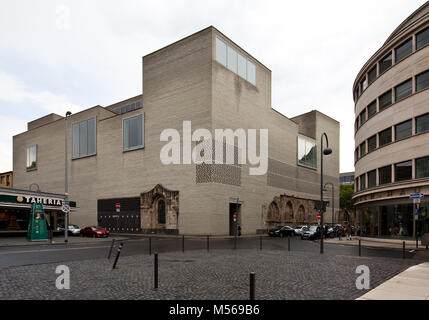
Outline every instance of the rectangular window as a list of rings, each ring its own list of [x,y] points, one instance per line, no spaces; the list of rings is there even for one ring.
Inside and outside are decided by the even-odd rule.
[[[5,176],[1,176],[1,179],[0,184],[5,185]]]
[[[379,147],[381,147],[388,144],[392,142],[392,128],[389,128],[379,133]]]
[[[410,79],[405,82],[395,87],[395,102],[397,102],[411,95],[412,93],[412,79]]]
[[[375,115],[377,111],[377,104],[376,100],[374,101],[369,105],[368,104],[367,110],[368,108],[368,119],[369,119]]]
[[[299,164],[313,168],[317,168],[317,148],[316,144],[308,140],[298,137],[298,162]]]
[[[396,48],[395,49],[395,62],[397,63],[400,61],[404,59],[412,53],[412,38],[411,38]]]
[[[221,64],[225,66],[227,65],[227,46],[225,42],[216,37],[216,60]]]
[[[254,64],[248,60],[247,63],[247,80],[254,85],[256,85],[256,68]]]
[[[423,90],[429,87],[429,70],[427,71],[422,73],[416,76],[416,92]]]
[[[368,83],[366,77],[365,77],[361,80],[360,84],[361,88],[361,92],[362,92],[366,89],[368,85],[367,85]]]
[[[424,132],[429,131],[429,113],[424,115],[423,115],[416,118],[416,134]]]
[[[228,69],[229,69],[235,73],[237,73],[237,53],[234,49],[229,46],[227,48],[228,57],[227,55],[227,65]]]
[[[360,126],[362,126],[366,121],[366,110],[363,110],[360,114],[359,118],[360,120]]]
[[[385,93],[381,96],[379,98],[379,110],[380,112],[385,109],[392,104],[392,93],[390,89],[389,91]]]
[[[408,161],[396,164],[395,165],[395,182],[410,180],[412,179],[412,161]]]
[[[94,155],[96,154],[96,125],[96,118],[92,118],[87,120],[72,124],[72,158],[74,159],[87,156]]]
[[[28,170],[38,169],[37,168],[37,145],[33,145],[35,146],[28,147],[27,150],[27,164],[26,166]]]
[[[416,159],[415,161],[416,165],[416,179],[422,178],[429,177],[429,157],[425,157],[425,158]]]
[[[238,75],[245,79],[247,79],[247,74],[246,69],[247,71],[247,65],[246,58],[244,57],[240,54],[238,54],[238,72],[237,70]]]
[[[144,147],[144,140],[143,136],[144,134],[143,121],[144,119],[142,114],[141,114],[134,117],[123,119],[123,150],[126,151],[140,148]]]
[[[360,146],[360,157],[364,157],[362,156],[366,155],[366,142],[363,142]]]
[[[366,189],[366,180],[365,175],[361,175],[359,179],[360,181],[360,189],[361,191]]]
[[[416,34],[416,49],[418,50],[422,48],[428,44],[429,42],[429,28],[427,28],[422,31]]]
[[[379,170],[379,185],[389,184],[392,183],[392,169],[390,165],[388,166],[377,169]]]
[[[381,74],[387,70],[392,66],[392,54],[390,51],[390,53],[381,60],[380,59],[379,66],[379,73]]]
[[[369,69],[368,76],[368,85],[372,84],[376,79],[377,75],[377,68],[375,65],[370,71]]]
[[[355,163],[359,158],[359,148],[358,148],[356,149],[355,150]]]
[[[402,123],[395,126],[395,141],[398,141],[406,138],[412,135],[412,120],[408,120],[408,121]]]
[[[367,176],[368,182],[368,188],[371,188],[376,187],[376,170],[375,170],[368,172]]]
[[[368,139],[368,153],[369,153],[375,150],[377,146],[376,143],[376,135],[372,136],[372,137]]]

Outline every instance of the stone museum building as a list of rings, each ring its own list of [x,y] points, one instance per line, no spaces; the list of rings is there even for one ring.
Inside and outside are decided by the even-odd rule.
[[[419,236],[429,233],[429,45],[429,3],[425,3],[399,26],[389,37],[384,44],[365,64],[357,76],[353,88],[355,107],[355,187],[354,202],[363,235],[386,237],[415,237],[413,215],[418,211],[417,230]],[[413,193],[426,195],[420,204],[415,205],[410,197]]]
[[[321,136],[327,134],[333,153],[324,157],[324,182],[334,183],[335,203],[338,208],[339,172],[339,122],[315,110],[289,119],[271,107],[271,71],[265,66],[214,27],[209,27],[143,57],[142,70],[143,83],[142,94],[108,106],[94,106],[69,116],[51,114],[28,123],[28,130],[13,137],[13,168],[15,188],[24,189],[36,182],[42,192],[65,194],[65,161],[68,163],[69,198],[77,204],[70,214],[70,222],[79,226],[102,225],[114,232],[164,233],[190,235],[233,235],[238,224],[244,234],[255,234],[277,225],[317,224],[315,203],[320,197]],[[233,150],[233,163],[225,162],[213,157],[203,163],[188,162],[186,146],[191,143],[192,148],[200,145],[201,138],[189,143],[188,138],[199,129],[205,129],[212,134],[214,145],[221,145],[223,150]],[[256,154],[261,155],[262,130],[268,129],[267,171],[261,175],[250,174],[255,162],[240,163],[237,158],[246,153],[246,143],[240,144],[240,129],[247,134],[248,147],[253,142],[250,130],[256,130]],[[177,147],[179,164],[163,164],[161,154],[166,145]],[[233,142],[216,140],[215,129],[231,129],[238,135]],[[163,139],[164,129],[174,129],[178,134],[179,140]],[[65,160],[65,135],[67,127],[68,156]],[[326,222],[331,221],[331,210],[326,211]],[[189,133],[184,122],[190,122],[192,127]],[[205,150],[201,155],[207,160],[210,155]],[[330,200],[330,190],[325,195],[325,201]],[[235,212],[238,222],[234,223]]]

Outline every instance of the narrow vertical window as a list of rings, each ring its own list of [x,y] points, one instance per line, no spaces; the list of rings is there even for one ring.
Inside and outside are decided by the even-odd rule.
[[[90,119],[86,120],[75,123],[72,126],[72,158],[74,159],[94,155],[96,154],[96,121],[95,117]]]
[[[27,150],[27,166],[26,164],[27,170],[33,170],[37,169],[37,145],[33,145],[35,146],[28,147]]]
[[[123,150],[126,151],[140,148],[144,147],[144,140],[143,136],[144,132],[143,123],[143,119],[144,119],[142,114],[134,117],[128,118],[123,120]]]

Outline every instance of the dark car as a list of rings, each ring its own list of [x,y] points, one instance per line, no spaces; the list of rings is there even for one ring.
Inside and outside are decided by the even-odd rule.
[[[304,231],[303,236],[302,234],[301,239],[308,240],[316,240],[321,238],[322,230],[320,226],[310,226],[308,230]]]
[[[274,228],[269,230],[268,235],[271,237],[279,237],[280,235],[280,230],[284,227],[282,226],[278,226]]]
[[[288,226],[279,226],[275,228],[270,230],[269,232],[269,236],[274,237],[284,237],[296,235],[294,229]]]
[[[91,226],[90,227],[86,227],[80,230],[80,232],[82,236],[93,237],[97,237],[99,238],[104,237],[108,237],[109,235],[109,231],[103,227],[99,227]]]

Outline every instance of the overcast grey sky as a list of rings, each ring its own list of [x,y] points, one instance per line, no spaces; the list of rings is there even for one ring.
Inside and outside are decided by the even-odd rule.
[[[261,62],[272,70],[272,97],[273,107],[289,117],[317,109],[341,122],[341,155],[340,168],[342,172],[354,170],[354,115],[352,93],[353,82],[361,67],[381,46],[390,34],[401,22],[426,1],[422,0],[404,0],[248,1],[183,1],[154,1],[138,0],[114,1],[46,0],[40,1],[2,0],[0,21],[0,172],[12,170],[12,136],[25,131],[27,122],[52,112],[63,115],[67,109],[74,112],[98,105],[105,106],[141,93],[142,85],[141,57],[171,43],[207,27],[213,25]]]

